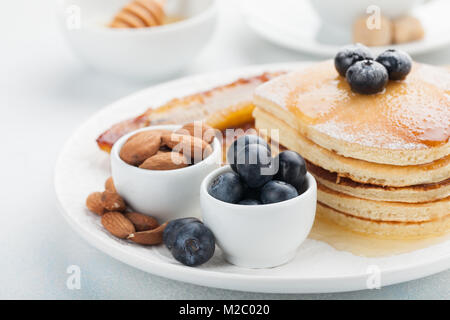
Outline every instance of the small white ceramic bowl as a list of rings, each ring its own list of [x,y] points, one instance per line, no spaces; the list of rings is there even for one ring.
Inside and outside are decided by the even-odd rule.
[[[115,143],[111,151],[110,160],[113,180],[118,193],[122,196],[128,205],[137,212],[150,215],[158,219],[160,223],[175,219],[185,217],[200,217],[199,194],[200,186],[204,178],[211,172],[220,166],[222,155],[222,149],[219,141],[216,138],[212,143],[213,152],[204,160],[196,164],[184,168],[173,170],[147,170],[132,166],[124,162],[119,155],[123,144],[133,135],[142,131],[161,129],[172,130],[178,129],[182,126],[172,125],[166,125],[162,126],[153,126],[137,130],[122,137]]]
[[[317,188],[315,179],[308,172],[307,177],[308,189],[302,194],[295,198],[278,203],[262,205],[239,205],[227,203],[212,197],[208,192],[208,188],[216,177],[221,174],[232,170],[228,165],[214,171],[205,178],[201,185],[200,198],[203,222],[214,232],[217,243],[222,250],[227,261],[238,266],[250,268],[266,268],[278,266],[288,262],[295,256],[297,249],[306,238],[311,230],[315,216],[317,195]]]
[[[59,0],[58,12],[62,29],[69,43],[77,55],[88,64],[96,69],[117,75],[146,80],[166,78],[172,75],[191,62],[210,39],[215,29],[217,14],[217,0],[168,0],[166,10],[169,15],[187,18],[175,23],[151,28],[131,29],[118,29],[108,28],[107,24],[111,21],[117,12],[132,0]]]

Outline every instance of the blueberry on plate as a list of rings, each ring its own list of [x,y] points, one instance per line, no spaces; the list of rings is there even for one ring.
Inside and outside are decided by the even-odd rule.
[[[264,145],[256,144],[250,144],[238,152],[237,159],[237,171],[243,182],[245,182],[249,188],[259,188],[272,179],[274,174],[272,166],[271,167],[272,161],[271,153]]]
[[[260,205],[262,204],[261,201],[260,201],[256,199],[245,199],[238,202],[238,204],[243,205]]]
[[[245,192],[245,187],[242,182],[238,174],[234,172],[226,172],[216,177],[211,184],[208,189],[209,194],[215,198],[222,201],[229,203],[236,203],[240,201],[243,197]]]
[[[296,152],[287,150],[280,153],[275,157],[274,164],[278,163],[278,173],[274,176],[274,180],[278,180],[283,181],[294,186],[297,190],[301,189],[305,181],[306,177],[306,164],[304,159]]]
[[[350,85],[353,92],[361,94],[373,94],[381,92],[385,87],[388,81],[388,73],[385,67],[381,64],[373,60],[363,60],[356,63],[348,69],[346,75],[347,81]]]
[[[177,232],[174,244],[171,250],[173,257],[178,261],[187,266],[198,266],[208,261],[214,255],[215,247],[215,238],[210,229],[201,223],[189,223],[182,226]]]
[[[295,187],[285,182],[276,180],[273,180],[266,183],[261,190],[261,200],[263,204],[267,204],[280,202],[294,198],[299,195]]]
[[[412,60],[410,56],[406,52],[399,50],[393,49],[389,49],[380,54],[376,59],[376,61],[383,65],[387,70],[389,77],[389,79],[394,80],[404,80],[411,70],[412,66]]]
[[[233,171],[237,172],[236,161],[237,163],[237,156],[238,152],[246,146],[252,144],[259,144],[263,145],[270,151],[270,147],[266,141],[262,138],[256,135],[244,135],[235,140],[232,144],[228,149],[227,154],[227,160],[233,170]]]
[[[341,76],[345,77],[348,69],[354,64],[359,61],[366,60],[373,60],[374,58],[369,48],[361,44],[356,44],[354,45],[350,45],[343,48],[337,53],[334,59],[335,67],[338,72]]]
[[[169,250],[173,247],[174,242],[179,229],[185,225],[191,223],[202,223],[199,219],[192,217],[188,217],[190,218],[182,218],[170,221],[164,230],[163,235],[163,241],[166,246]]]

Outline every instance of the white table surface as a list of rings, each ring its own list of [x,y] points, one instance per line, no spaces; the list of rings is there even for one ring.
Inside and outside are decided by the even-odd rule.
[[[201,287],[165,279],[142,272],[117,261],[88,245],[69,227],[57,210],[53,184],[53,172],[56,158],[65,141],[77,127],[99,109],[121,97],[152,84],[132,83],[90,70],[73,55],[57,28],[53,0],[27,1],[26,0],[0,1],[0,133],[2,138],[0,164],[0,298],[5,299],[258,299],[276,298],[297,299],[382,299],[422,299],[450,299],[450,270],[426,278],[376,290],[337,294],[301,295],[281,295],[238,292]],[[315,58],[277,47],[261,39],[245,26],[240,15],[237,0],[222,0],[220,21],[215,37],[195,62],[179,76],[216,71],[254,64],[308,60]],[[81,290],[69,290],[66,285],[67,269],[72,264],[81,268]],[[420,57],[417,60],[438,64],[450,64],[450,48],[443,51]]]

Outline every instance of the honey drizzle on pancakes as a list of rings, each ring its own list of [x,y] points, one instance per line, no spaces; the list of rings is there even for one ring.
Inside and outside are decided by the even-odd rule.
[[[390,149],[422,149],[442,145],[448,142],[450,135],[450,74],[448,70],[418,64],[414,64],[411,72],[404,81],[390,81],[385,90],[379,94],[369,95],[364,95],[353,93],[345,79],[339,76],[332,65],[332,61],[327,61],[301,71],[292,73],[281,80],[274,86],[270,87],[270,96],[277,90],[274,102],[291,112],[295,116],[300,128],[306,124],[323,133],[348,142],[369,146]],[[265,96],[261,89],[261,97]]]

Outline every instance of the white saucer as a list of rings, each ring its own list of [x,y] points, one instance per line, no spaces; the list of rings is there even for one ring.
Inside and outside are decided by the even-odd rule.
[[[367,289],[367,282],[374,271],[378,272],[382,286],[403,282],[433,274],[448,269],[450,265],[450,241],[445,242],[412,252],[388,257],[374,258],[367,258],[336,250],[324,242],[307,239],[298,250],[294,260],[282,266],[268,269],[249,269],[236,267],[225,262],[219,249],[212,260],[200,267],[193,268],[184,266],[176,262],[165,247],[159,246],[148,248],[113,237],[102,227],[99,217],[85,209],[85,199],[90,192],[103,190],[103,183],[110,174],[109,155],[99,150],[95,142],[98,135],[113,124],[121,120],[135,116],[142,112],[150,105],[157,106],[172,98],[205,90],[234,80],[240,77],[253,75],[272,70],[284,70],[304,67],[305,63],[259,66],[221,73],[201,75],[182,79],[152,87],[120,100],[96,113],[76,131],[66,144],[61,153],[55,169],[55,187],[62,214],[73,228],[90,244],[109,255],[125,263],[150,273],[177,280],[205,286],[246,291],[280,293],[304,293],[337,292]]]
[[[346,36],[339,37],[323,30],[322,22],[310,4],[308,0],[247,0],[242,2],[242,8],[246,22],[254,31],[267,40],[283,47],[324,57],[333,57],[340,47],[351,42],[351,29]],[[447,14],[450,10],[450,1],[442,0],[434,0],[415,9],[412,14],[420,19],[425,29],[425,36],[424,40],[398,45],[391,45],[387,47],[372,47],[375,53],[379,53],[389,48],[395,48],[403,50],[412,55],[422,54],[440,49],[450,44],[450,21]]]

